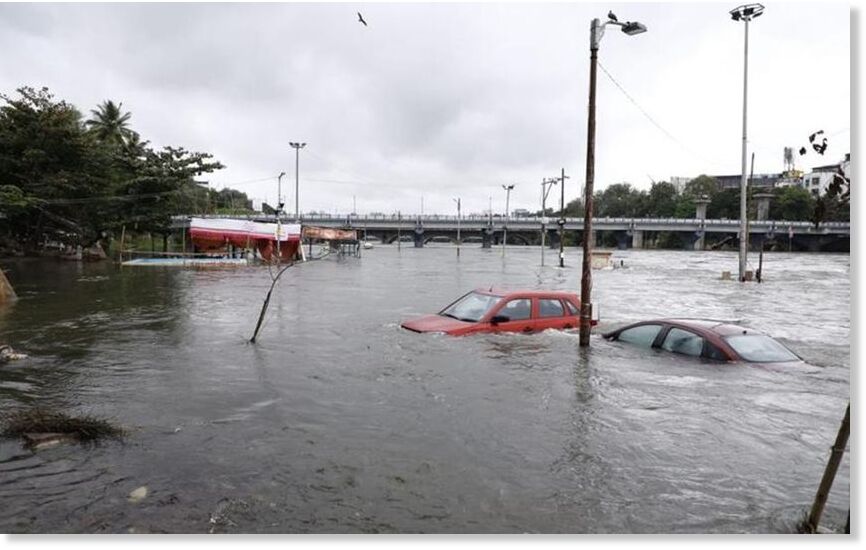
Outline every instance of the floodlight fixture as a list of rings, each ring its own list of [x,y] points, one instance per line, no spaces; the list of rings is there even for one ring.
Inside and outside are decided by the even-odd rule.
[[[749,4],[740,6],[730,11],[729,13],[734,21],[748,21],[761,15],[762,15],[765,8],[762,4],[757,3],[755,4]]]
[[[638,22],[628,22],[622,26],[622,32],[630,36],[631,36],[645,32],[647,30],[646,26]]]

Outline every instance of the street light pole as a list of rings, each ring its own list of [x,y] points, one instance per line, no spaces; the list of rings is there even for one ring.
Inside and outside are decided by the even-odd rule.
[[[541,230],[541,266],[544,266],[546,222],[546,199],[553,184],[556,185],[557,181],[554,177],[551,179],[543,179],[542,184],[542,207]]]
[[[456,202],[457,206],[457,256],[460,257],[460,248],[461,240],[460,229],[461,207],[461,201],[460,197],[455,199],[451,199]]]
[[[565,174],[564,168],[561,169],[561,197],[559,227],[559,267],[564,268],[564,229],[565,223],[564,200],[564,193],[565,181],[567,177]]]
[[[592,281],[591,272],[593,195],[595,152],[597,54],[605,26],[610,24],[620,26],[622,31],[629,35],[639,34],[646,31],[646,27],[640,23],[636,22],[619,23],[611,12],[610,20],[601,25],[600,19],[593,19],[591,23],[590,48],[590,82],[588,116],[585,195],[584,202],[585,208],[583,234],[583,245],[579,346],[588,348],[590,340],[592,312],[591,295]]]
[[[299,150],[305,147],[307,143],[294,142],[290,142],[290,146],[295,149],[296,153],[296,173],[295,196],[295,221],[296,223],[300,221],[299,210]]]
[[[510,191],[514,188],[515,184],[509,185],[502,185],[502,187],[506,192],[506,201],[505,218],[503,228],[503,233],[502,254],[504,258],[505,253],[507,238],[507,226],[509,215],[509,207]]]
[[[281,230],[281,224],[280,215],[284,204],[281,201],[281,180],[284,175],[285,177],[285,172],[281,172],[278,177],[278,192],[276,210],[275,212],[277,229],[276,235],[277,253],[277,262],[279,265],[281,253],[280,239],[282,231]]]
[[[283,205],[281,201],[281,179],[285,176],[285,172],[281,172],[278,177],[278,192],[276,208],[276,216],[279,221],[279,215],[282,209]]]
[[[749,4],[740,6],[729,12],[734,21],[744,21],[745,25],[744,52],[743,110],[743,124],[741,168],[740,227],[739,235],[740,239],[739,254],[739,281],[744,283],[747,259],[747,247],[748,243],[747,228],[747,174],[746,170],[747,158],[747,112],[748,68],[748,37],[749,23],[753,18],[758,17],[763,13],[764,6],[760,4]]]

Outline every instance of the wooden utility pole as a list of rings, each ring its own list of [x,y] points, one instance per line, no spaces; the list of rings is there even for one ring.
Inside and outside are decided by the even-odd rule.
[[[593,19],[591,29],[590,83],[588,117],[586,167],[584,209],[583,252],[582,265],[580,322],[579,343],[580,347],[588,347],[590,343],[592,309],[591,298],[592,278],[591,271],[593,194],[595,155],[596,97],[598,43],[600,39],[600,23],[598,19]]]

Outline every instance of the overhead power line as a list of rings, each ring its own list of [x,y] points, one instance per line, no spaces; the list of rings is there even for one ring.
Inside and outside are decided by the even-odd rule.
[[[619,83],[599,61],[598,65],[609,79],[638,110],[660,131],[667,137],[693,156],[697,159],[704,163],[708,163],[723,167],[724,164],[716,160],[706,158],[691,149],[685,145],[672,134],[658,123],[647,111],[640,106],[637,102]]]

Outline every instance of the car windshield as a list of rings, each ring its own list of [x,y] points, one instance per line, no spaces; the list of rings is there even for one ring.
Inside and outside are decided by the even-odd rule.
[[[451,317],[462,321],[473,322],[477,322],[499,301],[501,297],[475,292],[470,292],[440,312],[440,315]]]
[[[735,350],[740,357],[749,362],[781,362],[798,361],[800,358],[781,344],[773,339],[767,336],[755,334],[746,334],[724,337],[725,341]]]

